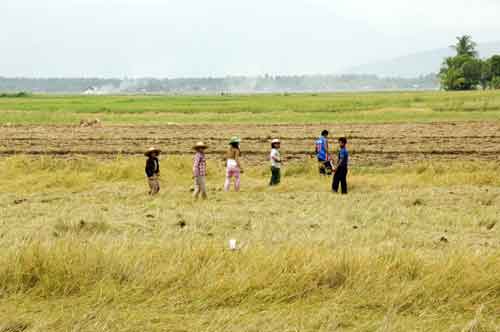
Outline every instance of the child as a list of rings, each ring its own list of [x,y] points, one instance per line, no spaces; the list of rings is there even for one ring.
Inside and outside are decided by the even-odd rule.
[[[206,184],[206,165],[205,152],[207,145],[202,142],[197,142],[193,148],[196,152],[194,157],[193,170],[193,175],[195,188],[193,196],[197,200],[201,193],[202,199],[207,199]]]
[[[271,147],[272,149],[270,155],[271,169],[271,173],[270,186],[274,186],[279,184],[280,182],[281,174],[280,176],[281,163],[281,159],[279,150],[280,148],[280,140],[278,139],[273,139],[271,143]]]
[[[338,161],[336,165],[333,170],[335,172],[334,175],[332,185],[332,189],[334,192],[338,192],[339,182],[341,186],[341,194],[347,194],[347,184],[348,162],[349,156],[347,148],[346,149],[347,140],[344,136],[338,139],[339,143],[340,149],[338,157]]]
[[[235,179],[235,191],[240,191],[240,175],[243,171],[239,158],[241,154],[240,149],[240,139],[237,137],[232,137],[229,143],[230,147],[228,151],[226,156],[227,162],[226,174],[226,178],[224,186],[224,189],[226,192],[230,190],[231,178],[234,177]]]
[[[159,161],[158,157],[161,151],[151,146],[145,153],[148,158],[146,162],[145,172],[148,179],[148,183],[150,188],[149,195],[156,195],[160,190],[159,178],[160,170],[159,165]]]

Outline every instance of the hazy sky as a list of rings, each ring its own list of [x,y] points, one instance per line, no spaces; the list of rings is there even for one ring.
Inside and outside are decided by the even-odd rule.
[[[479,42],[500,40],[500,0],[492,0],[235,0],[0,0],[0,76],[59,77],[77,76],[94,77],[145,77],[216,76],[232,75],[333,73],[351,66],[446,46],[452,43],[456,35],[468,33]]]

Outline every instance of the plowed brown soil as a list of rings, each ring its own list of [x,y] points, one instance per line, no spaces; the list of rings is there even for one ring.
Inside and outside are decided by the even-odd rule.
[[[226,149],[228,138],[236,134],[242,138],[242,151],[248,162],[254,163],[265,160],[268,152],[270,139],[275,137],[282,138],[282,153],[289,159],[299,159],[311,157],[314,149],[314,140],[322,129],[329,128],[332,138],[345,134],[349,140],[349,147],[353,162],[360,165],[403,163],[430,159],[447,160],[459,159],[470,160],[500,160],[500,122],[460,122],[454,123],[400,124],[342,125],[212,125],[110,126],[84,128],[60,125],[50,126],[0,126],[0,155],[7,156],[16,154],[73,156],[78,155],[91,155],[103,158],[113,157],[118,154],[139,155],[150,145],[160,146],[167,154],[192,154],[190,147],[196,140],[203,140],[210,145],[209,155],[214,158],[222,156]]]

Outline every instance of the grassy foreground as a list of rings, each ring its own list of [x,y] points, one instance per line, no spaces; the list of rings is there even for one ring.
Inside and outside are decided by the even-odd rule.
[[[243,179],[243,191],[239,193],[222,193],[223,168],[214,162],[209,165],[210,201],[195,203],[190,198],[189,158],[169,157],[162,161],[162,193],[154,199],[147,198],[142,159],[93,160],[13,157],[0,160],[2,175],[0,186],[0,331],[372,331],[500,331],[500,165],[492,163],[423,163],[411,167],[355,168],[350,175],[351,193],[346,197],[330,194],[328,181],[317,176],[314,163],[287,164],[282,187],[267,188],[267,168],[249,168]],[[237,239],[241,249],[237,251],[226,250],[229,238]]]
[[[410,122],[488,120],[500,121],[500,91],[476,91],[472,92],[410,92],[307,94],[275,95],[176,96],[61,96],[39,95],[17,98],[0,98],[0,124],[78,124],[81,119],[98,118],[106,123],[121,124],[214,123],[305,123],[365,123]]]

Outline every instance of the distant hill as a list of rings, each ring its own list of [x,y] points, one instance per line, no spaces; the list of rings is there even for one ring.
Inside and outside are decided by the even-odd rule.
[[[444,58],[450,56],[454,55],[454,50],[450,48],[444,48],[418,53],[383,61],[353,67],[343,71],[343,73],[350,74],[359,74],[377,75],[381,77],[394,77],[411,78],[438,72]],[[500,41],[497,42],[478,44],[478,51],[481,58],[489,57],[495,54],[500,54]]]

